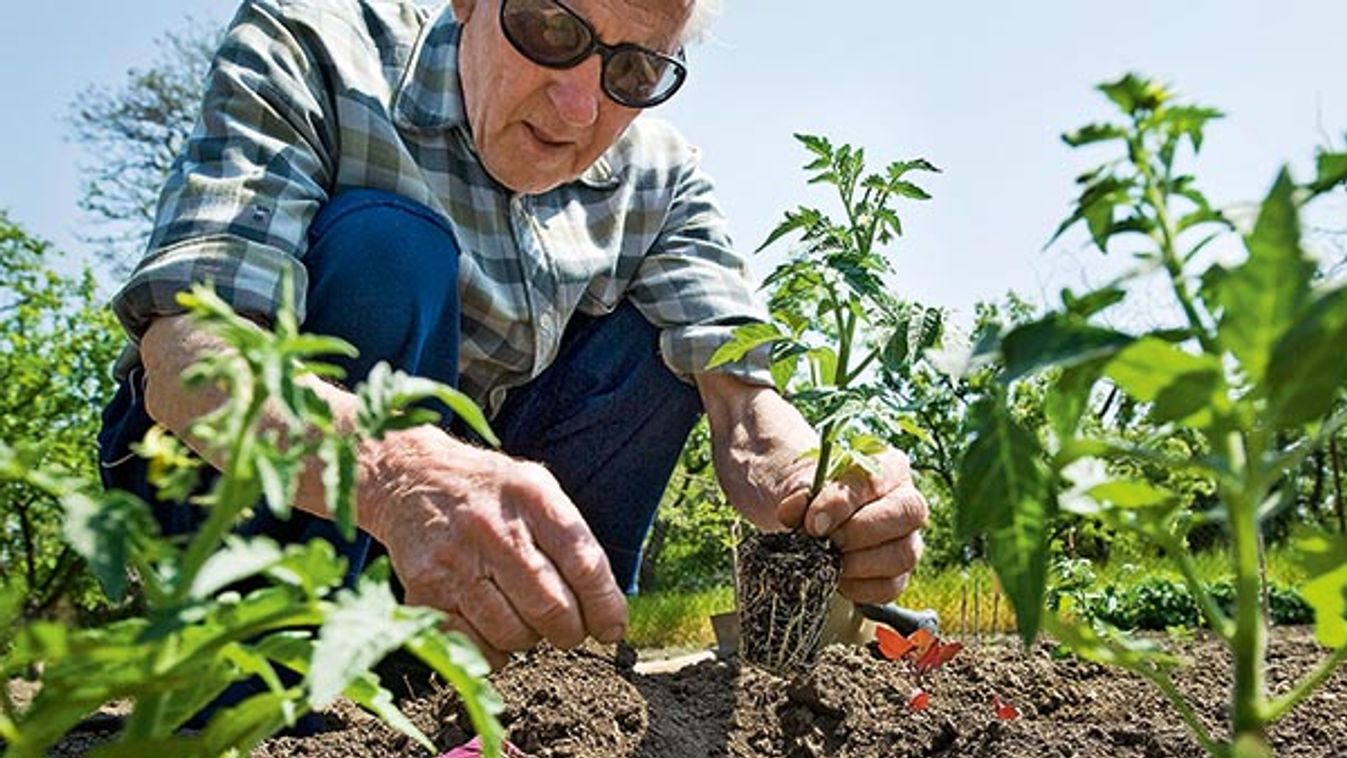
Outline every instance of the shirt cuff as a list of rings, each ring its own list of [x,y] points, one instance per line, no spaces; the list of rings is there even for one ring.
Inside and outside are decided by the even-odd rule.
[[[307,271],[296,258],[276,248],[229,235],[193,238],[151,252],[139,265],[128,282],[112,297],[113,310],[133,343],[137,344],[154,317],[184,313],[186,309],[176,301],[176,295],[200,283],[213,283],[217,295],[241,314],[265,324],[273,323],[282,301],[282,284],[286,271],[292,275],[296,316],[300,324],[304,320]]]
[[[709,371],[706,368],[715,352],[732,338],[736,325],[693,325],[664,329],[660,336],[661,352],[666,365],[679,379],[693,384],[692,374],[701,373],[716,373],[732,375],[751,384],[770,387],[776,386],[770,370],[771,362],[771,345],[763,345],[752,350],[739,360],[721,365]]]

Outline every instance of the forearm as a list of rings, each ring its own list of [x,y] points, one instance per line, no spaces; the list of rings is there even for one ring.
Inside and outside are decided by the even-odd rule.
[[[229,349],[218,337],[193,323],[188,316],[157,317],[141,340],[141,355],[146,373],[145,402],[150,416],[201,455],[206,462],[217,468],[224,468],[226,450],[210,450],[188,432],[195,420],[219,408],[227,400],[224,390],[213,385],[187,390],[180,379],[188,368],[206,354],[216,354]],[[445,438],[436,442],[462,445],[437,429],[421,428],[389,433],[383,441],[365,440],[360,443],[358,459],[357,524],[377,538],[386,531],[382,525],[387,494],[401,484],[402,474],[388,464],[386,452],[391,445],[415,446],[429,434]],[[357,398],[350,392],[309,375],[297,380],[312,389],[331,407],[335,429],[344,436],[356,433]],[[307,461],[299,480],[294,507],[317,516],[328,517],[321,474],[323,465],[314,457]],[[269,400],[261,419],[262,429],[283,430],[283,421]]]
[[[715,463],[721,485],[731,502],[745,517],[764,530],[779,530],[791,525],[783,524],[778,514],[782,504],[793,498],[807,498],[812,461],[802,455],[818,445],[817,435],[794,407],[773,388],[754,385],[725,374],[705,373],[695,377],[710,424]]]

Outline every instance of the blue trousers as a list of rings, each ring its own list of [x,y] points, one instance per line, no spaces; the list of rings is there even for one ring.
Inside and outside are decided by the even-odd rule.
[[[702,411],[696,388],[677,379],[661,361],[657,330],[627,301],[610,314],[599,318],[576,313],[567,327],[556,361],[527,385],[513,390],[492,422],[506,452],[545,464],[578,507],[609,558],[615,580],[627,593],[635,592],[642,545],[689,430]],[[379,360],[410,373],[457,385],[459,347],[458,246],[452,230],[439,215],[413,201],[380,190],[356,189],[341,192],[322,208],[311,226],[305,262],[309,275],[305,332],[341,337],[359,348],[359,357],[332,361],[346,369],[346,382],[354,387]],[[99,440],[104,486],[133,492],[154,505],[156,517],[167,534],[192,533],[205,518],[199,507],[155,500],[146,479],[147,463],[128,452],[152,424],[143,404],[143,373],[138,368],[121,386],[105,412]],[[245,534],[266,534],[284,543],[328,538],[348,561],[348,583],[380,547],[363,533],[346,543],[328,520],[294,511],[288,521],[277,520],[267,508],[257,508],[257,515],[238,529]]]

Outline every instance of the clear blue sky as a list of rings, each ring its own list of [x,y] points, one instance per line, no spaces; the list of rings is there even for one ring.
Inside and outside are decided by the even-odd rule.
[[[1092,85],[1131,69],[1153,74],[1199,100],[1226,110],[1230,118],[1212,127],[1198,170],[1217,203],[1253,201],[1266,189],[1279,163],[1291,159],[1305,176],[1314,147],[1347,131],[1347,80],[1343,80],[1342,33],[1347,27],[1347,1],[1255,2],[1251,0],[1135,0],[1131,2],[915,3],[881,0],[823,2],[727,0],[713,42],[691,51],[692,77],[683,93],[655,113],[678,124],[704,150],[705,164],[718,180],[737,240],[746,251],[756,246],[787,207],[828,200],[802,183],[802,153],[790,135],[803,130],[866,146],[875,163],[921,155],[946,171],[927,183],[936,199],[904,213],[909,237],[894,251],[902,293],[967,314],[973,302],[1016,289],[1035,299],[1100,272],[1101,259],[1073,240],[1045,254],[1041,248],[1069,206],[1073,177],[1100,154],[1071,153],[1057,140],[1060,132],[1109,113]],[[235,5],[225,0],[137,0],[131,3],[21,3],[8,12],[10,33],[0,51],[0,146],[0,205],[33,231],[76,253],[88,252],[75,239],[85,222],[76,210],[78,152],[61,120],[78,91],[90,83],[116,84],[128,69],[153,58],[153,40],[188,16],[225,20]]]

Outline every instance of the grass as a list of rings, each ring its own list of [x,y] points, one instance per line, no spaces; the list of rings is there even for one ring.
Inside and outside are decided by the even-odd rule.
[[[982,635],[1015,633],[1013,612],[999,589],[990,567],[983,562],[965,569],[951,568],[929,572],[920,568],[899,602],[910,609],[935,609],[940,616],[942,631],[949,636],[974,639]],[[668,592],[630,597],[630,621],[628,639],[637,648],[702,648],[715,644],[709,616],[734,609],[733,588],[724,587],[690,593]],[[1095,567],[1099,586],[1110,584],[1127,586],[1145,577],[1181,578],[1170,562],[1158,558],[1139,562],[1115,561]],[[1293,565],[1291,551],[1278,548],[1268,553],[1268,575],[1274,582],[1294,587],[1305,578]],[[1227,558],[1218,551],[1194,555],[1198,575],[1206,582],[1215,582],[1230,576]]]
[[[702,648],[714,644],[714,636],[709,619],[711,615],[733,610],[735,606],[733,587],[722,587],[690,593],[668,592],[639,595],[629,598],[629,618],[628,641],[636,648]]]

